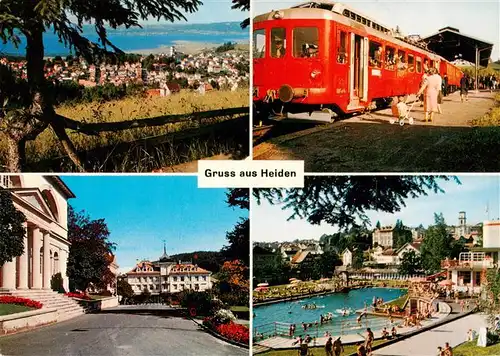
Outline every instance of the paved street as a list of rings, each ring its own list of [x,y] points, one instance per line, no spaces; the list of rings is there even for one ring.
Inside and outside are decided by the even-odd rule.
[[[477,314],[473,314],[414,336],[378,350],[374,351],[374,356],[405,356],[409,355],[416,356],[436,356],[437,346],[444,346],[445,342],[449,342],[452,348],[466,341],[467,337],[467,331],[471,328],[478,331],[481,326],[486,326],[486,321],[483,315]]]
[[[87,314],[65,322],[12,336],[0,337],[0,354],[4,356],[13,355],[34,356],[69,355],[73,356],[80,355],[90,356],[104,355],[108,356],[179,355],[235,356],[248,355],[248,351],[226,343],[199,329],[193,321],[183,318],[174,311],[159,307],[140,308],[127,306],[113,309],[101,314]]]

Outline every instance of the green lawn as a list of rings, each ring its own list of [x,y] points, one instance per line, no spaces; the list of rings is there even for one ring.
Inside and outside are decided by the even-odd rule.
[[[230,309],[231,311],[236,312],[249,312],[249,307],[245,306],[231,306]]]
[[[405,304],[408,297],[408,295],[406,294],[390,302],[385,304],[386,305],[395,305],[399,307],[401,309],[403,309],[404,304]]]
[[[476,346],[477,344],[477,340],[465,343],[455,348],[454,348],[453,352],[454,356],[471,356],[492,355],[500,355],[500,343],[486,347],[480,347]]]
[[[262,353],[262,355],[273,356],[297,356],[298,348],[293,350],[287,350],[273,351]],[[324,356],[325,354],[324,346],[320,347],[312,348],[311,347],[312,355],[317,356]],[[348,355],[352,354],[356,352],[356,345],[349,345],[344,347],[344,351],[341,355]],[[378,340],[374,342],[373,346],[380,345],[386,341],[382,341]]]
[[[6,315],[35,310],[34,308],[27,307],[19,305],[13,304],[0,304],[0,316],[2,315]]]

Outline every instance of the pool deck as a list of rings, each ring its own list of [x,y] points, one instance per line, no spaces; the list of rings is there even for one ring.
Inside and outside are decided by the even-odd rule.
[[[431,327],[435,324],[439,324],[449,317],[453,309],[447,303],[441,302],[439,307],[440,312],[432,314],[432,318],[421,322],[422,326],[420,327],[397,327],[397,331],[400,336],[406,334],[413,333],[419,329]],[[293,349],[299,347],[293,344],[296,339],[292,339],[285,337],[277,336],[262,340],[254,343],[254,345],[258,345],[267,349]],[[351,344],[365,341],[364,333],[367,332],[365,328],[360,328],[358,332],[341,336],[342,344]],[[320,337],[310,343],[311,347],[324,345],[329,337]],[[382,339],[382,329],[377,330],[372,330],[374,333],[375,339]],[[331,335],[334,339],[340,335]],[[302,334],[306,335],[307,331]]]

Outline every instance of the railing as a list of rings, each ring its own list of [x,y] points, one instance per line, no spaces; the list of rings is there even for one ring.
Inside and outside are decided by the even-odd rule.
[[[492,259],[485,259],[481,261],[471,261],[455,260],[441,261],[441,267],[444,268],[471,268],[475,267],[488,268],[492,268],[496,267]]]

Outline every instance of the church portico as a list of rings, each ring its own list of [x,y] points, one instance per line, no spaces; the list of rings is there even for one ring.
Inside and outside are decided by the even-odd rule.
[[[56,274],[61,273],[65,290],[69,289],[69,282],[66,273],[66,267],[70,244],[67,238],[67,199],[74,197],[72,193],[58,177],[50,177],[38,176],[30,177],[29,183],[35,187],[22,187],[28,181],[19,176],[8,176],[7,180],[3,175],[0,181],[0,185],[10,192],[14,206],[25,215],[26,219],[24,226],[25,230],[23,254],[6,263],[1,267],[0,280],[0,290],[5,291],[36,289],[51,290],[51,277]]]

